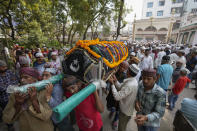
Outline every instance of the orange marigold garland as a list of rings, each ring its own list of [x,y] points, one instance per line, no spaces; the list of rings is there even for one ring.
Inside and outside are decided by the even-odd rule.
[[[112,58],[113,62],[111,63],[105,58],[103,58],[104,63],[108,66],[108,67],[113,68],[117,66],[127,58],[128,54],[128,50],[126,46],[125,47],[124,43],[117,41],[110,41],[112,42],[106,41],[100,41],[98,39],[94,40],[80,40],[75,44],[77,45],[65,54],[68,55],[72,53],[76,48],[80,48],[79,47],[84,49],[89,53],[98,59],[101,57],[101,56],[89,48],[90,45],[95,45],[99,44],[105,47],[109,53]],[[107,45],[111,45],[115,50],[116,54],[117,52],[118,58],[119,59],[117,62]],[[120,53],[118,49],[116,48],[119,47],[123,55],[122,59],[120,59]],[[123,48],[124,50],[124,51],[122,50]]]

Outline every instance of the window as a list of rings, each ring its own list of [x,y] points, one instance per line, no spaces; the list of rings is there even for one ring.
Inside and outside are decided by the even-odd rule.
[[[197,0],[194,0],[194,2],[197,2]]]
[[[163,11],[157,11],[157,16],[163,16]]]
[[[146,17],[151,17],[152,16],[152,12],[146,12]]]
[[[171,14],[173,10],[175,10],[175,14],[180,14],[182,10],[182,7],[174,7],[176,8],[171,8]]]
[[[147,4],[147,8],[152,8],[153,6],[153,2],[148,2]]]
[[[164,6],[165,5],[165,1],[159,1],[159,6]]]
[[[172,0],[173,5],[174,4],[177,3],[181,3],[185,1],[183,0]]]
[[[197,8],[193,8],[191,11],[191,13],[192,13],[196,14],[197,12]]]

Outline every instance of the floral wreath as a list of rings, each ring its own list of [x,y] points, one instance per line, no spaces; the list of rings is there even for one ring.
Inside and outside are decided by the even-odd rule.
[[[105,47],[109,53],[112,59],[112,63],[110,63],[107,59],[103,57],[103,60],[108,67],[113,68],[117,66],[125,60],[128,56],[128,49],[124,43],[119,41],[100,41],[97,39],[95,40],[80,40],[76,43],[75,47],[74,47],[69,51],[65,54],[68,55],[70,55],[75,49],[79,47],[84,49],[89,53],[98,59],[102,57],[102,56],[97,53],[91,49],[90,48],[89,46],[91,45],[95,45],[99,44]],[[110,50],[108,46],[110,46],[114,48],[116,52],[116,53],[118,56],[118,60],[117,62],[115,58],[114,57],[114,56]],[[123,56],[121,59],[120,54],[121,53]],[[120,51],[119,53],[118,47],[120,48],[121,52]]]

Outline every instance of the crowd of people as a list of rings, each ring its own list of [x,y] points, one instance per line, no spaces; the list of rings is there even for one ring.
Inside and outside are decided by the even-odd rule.
[[[129,52],[128,59],[124,61],[120,64],[116,73],[109,78],[103,86],[106,94],[106,107],[109,112],[109,118],[113,117],[112,128],[119,131],[126,131],[127,124],[133,116],[139,131],[158,131],[160,126],[160,121],[164,115],[166,107],[170,111],[174,110],[177,99],[184,89],[189,87],[194,82],[196,88],[197,83],[197,46],[172,45],[164,44],[157,42],[147,43],[137,43],[133,42],[127,44]],[[9,53],[15,64],[14,70],[8,69],[7,63],[0,59],[0,107],[2,110],[0,117],[7,126],[9,131],[14,130],[14,122],[18,121],[20,131],[53,131],[57,130],[62,131],[74,131],[73,124],[76,123],[80,131],[102,131],[104,128],[101,114],[104,110],[105,107],[97,91],[96,91],[89,96],[82,102],[67,116],[61,122],[57,121],[52,109],[87,86],[74,76],[65,75],[65,77],[59,82],[55,84],[48,84],[44,90],[36,91],[35,87],[29,88],[27,93],[14,93],[10,94],[6,92],[7,88],[11,85],[18,85],[18,86],[30,84],[43,80],[47,80],[53,76],[63,72],[62,65],[65,55],[65,51],[47,47],[32,49],[27,49],[17,46]],[[193,90],[196,94],[194,99],[184,98],[181,104],[181,110],[196,129],[197,127],[197,91]],[[137,114],[134,114],[134,110],[136,110]]]

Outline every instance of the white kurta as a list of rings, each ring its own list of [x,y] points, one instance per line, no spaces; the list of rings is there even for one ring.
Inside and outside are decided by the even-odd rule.
[[[137,54],[137,57],[140,61],[144,56],[143,52],[142,54],[140,50]]]
[[[183,62],[183,66],[181,67],[185,68],[186,66],[186,60],[185,56],[182,56],[177,58]]]
[[[141,70],[153,68],[153,61],[151,56],[146,56],[143,58],[142,59],[140,63],[139,67]]]
[[[166,52],[162,51],[158,53],[157,64],[157,66],[161,65],[162,57],[166,55]]]
[[[136,79],[134,78],[127,78],[127,80],[126,78],[122,84],[121,84],[117,82],[116,81],[115,87],[113,84],[112,87],[112,92],[115,99],[115,100],[120,101],[120,108],[121,112],[128,116],[132,116],[133,115],[135,99],[136,99],[138,83]],[[117,89],[120,89],[118,92]]]

